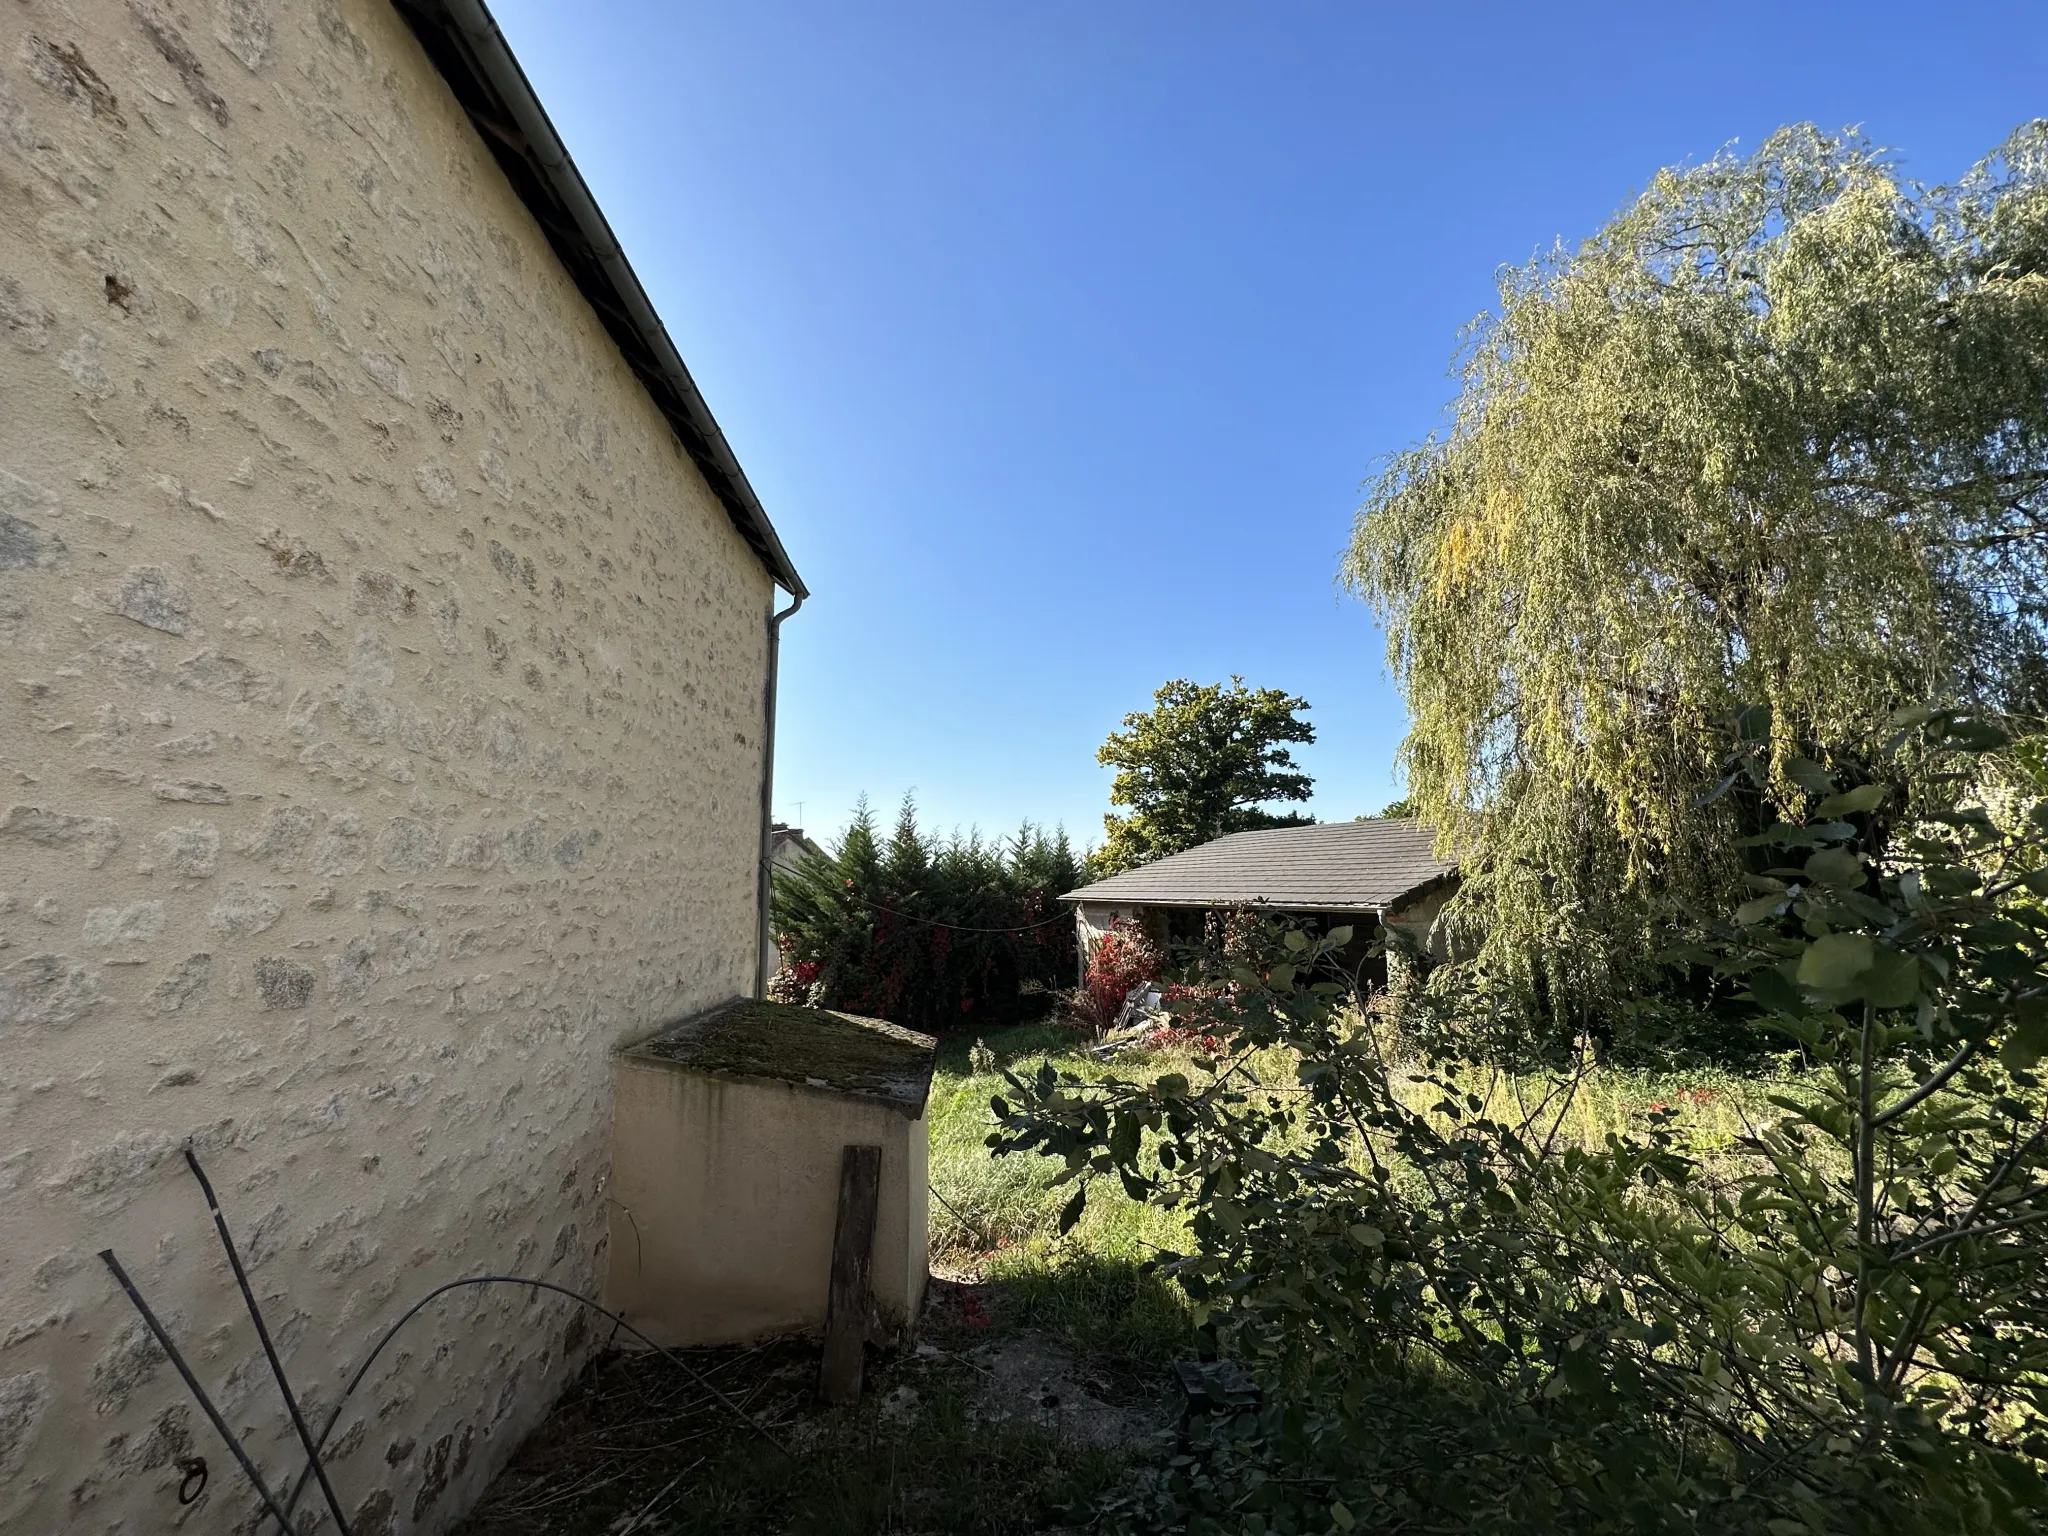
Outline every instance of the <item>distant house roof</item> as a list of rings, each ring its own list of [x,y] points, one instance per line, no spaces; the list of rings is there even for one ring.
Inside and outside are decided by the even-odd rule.
[[[778,585],[799,599],[809,594],[735,456],[634,272],[483,0],[391,0],[400,16],[408,23],[591,307],[719,500],[734,526]]]
[[[1261,904],[1285,910],[1376,911],[1391,908],[1454,872],[1456,867],[1433,856],[1433,830],[1416,820],[1372,819],[1240,832],[1080,888],[1059,898],[1064,901],[1209,908]]]
[[[776,822],[772,826],[771,856],[776,863],[793,866],[810,856],[823,856],[823,850],[812,840],[808,838],[803,829]]]

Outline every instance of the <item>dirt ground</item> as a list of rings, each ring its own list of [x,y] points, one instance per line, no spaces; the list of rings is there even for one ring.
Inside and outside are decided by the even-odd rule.
[[[660,1355],[616,1350],[599,1356],[519,1451],[460,1530],[460,1536],[678,1536],[682,1533],[799,1533],[814,1536],[1022,1536],[1074,1529],[1096,1497],[1174,1435],[1179,1406],[1169,1371],[1156,1365],[1077,1353],[1049,1334],[1007,1325],[1000,1293],[984,1284],[933,1279],[916,1346],[891,1358],[870,1354],[861,1402],[829,1409],[814,1396],[820,1345],[814,1340],[782,1340],[751,1348],[687,1351],[689,1367],[733,1404],[730,1408]]]

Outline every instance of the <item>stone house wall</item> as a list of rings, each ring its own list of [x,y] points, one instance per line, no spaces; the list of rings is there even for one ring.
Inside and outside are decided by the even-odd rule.
[[[395,11],[376,0],[10,0],[0,21],[0,1253],[0,1527],[10,1531],[251,1530],[256,1501],[94,1255],[115,1248],[275,1480],[298,1466],[288,1427],[179,1150],[196,1145],[237,1228],[293,1376],[320,1421],[371,1338],[437,1282],[490,1270],[600,1285],[611,1050],[674,1017],[751,990],[768,582]],[[344,1414],[332,1469],[358,1536],[445,1529],[541,1414],[595,1336],[569,1303],[498,1289],[455,1293],[412,1324]],[[204,1498],[180,1510],[174,1459],[196,1451],[214,1470]]]

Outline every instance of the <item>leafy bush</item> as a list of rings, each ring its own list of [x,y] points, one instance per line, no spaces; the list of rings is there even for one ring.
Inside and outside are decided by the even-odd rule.
[[[978,835],[943,838],[918,827],[913,803],[906,800],[891,835],[881,840],[864,802],[832,855],[811,859],[776,879],[772,917],[785,965],[770,989],[795,1000],[878,1017],[925,1030],[1010,1023],[1041,1011],[1076,971],[1074,924],[1056,898],[1082,883],[1079,864],[1062,831],[1048,835],[1028,823],[1008,842],[985,843]]]
[[[1730,1146],[1691,1146],[1668,1105],[1650,1113],[1648,1130],[1582,1146],[1559,1137],[1587,1055],[1534,1099],[1435,1038],[1414,1071],[1394,1070],[1342,985],[1317,973],[1350,935],[1290,933],[1200,1000],[1223,1049],[1188,1073],[1088,1082],[1043,1068],[995,1103],[994,1151],[1051,1153],[1074,1188],[1060,1221],[1078,1220],[1093,1179],[1115,1178],[1129,1196],[1191,1213],[1192,1250],[1160,1261],[1201,1310],[1214,1346],[1254,1371],[1264,1401],[1193,1434],[1185,1455],[1114,1503],[1119,1520],[1145,1529],[1282,1533],[1348,1530],[1815,1533],[2033,1532],[2048,1499],[2048,1096],[2034,1067],[2048,1048],[2048,872],[2041,868],[2048,809],[1987,809],[1978,793],[2001,731],[1925,713],[1837,770],[1740,753],[1729,775],[1790,812],[1748,842],[1754,898],[1728,919],[1687,922],[1674,958],[1711,970],[1816,1063]]]
[[[1072,1000],[1073,1011],[1098,1035],[1114,1027],[1133,988],[1158,979],[1164,958],[1137,921],[1118,917],[1090,950],[1082,986]]]
[[[1483,954],[1436,966],[1399,958],[1395,948],[1414,942],[1397,929],[1387,933],[1389,987],[1370,1006],[1389,1026],[1388,1045],[1397,1054],[1422,1054],[1432,1047],[1514,1069],[1567,1066],[1583,1049],[1602,1065],[1625,1069],[1676,1071],[1704,1068],[1767,1072],[1787,1048],[1786,1041],[1741,994],[1741,987],[1681,954],[1665,953],[1660,964],[1647,957],[1638,968],[1637,989],[1629,995],[1566,1006],[1538,980],[1533,987]]]

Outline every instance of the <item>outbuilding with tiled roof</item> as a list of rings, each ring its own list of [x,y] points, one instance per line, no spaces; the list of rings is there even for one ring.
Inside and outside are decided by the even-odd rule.
[[[1074,907],[1082,956],[1119,918],[1140,922],[1156,941],[1167,944],[1200,938],[1212,914],[1245,908],[1305,917],[1320,927],[1351,926],[1355,933],[1350,954],[1367,982],[1384,982],[1384,964],[1370,956],[1382,926],[1401,928],[1434,951],[1434,920],[1457,884],[1457,866],[1437,855],[1433,829],[1413,819],[1371,818],[1353,821],[1269,828],[1235,833],[1080,888],[1060,898]]]

